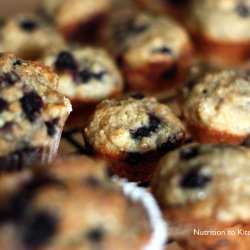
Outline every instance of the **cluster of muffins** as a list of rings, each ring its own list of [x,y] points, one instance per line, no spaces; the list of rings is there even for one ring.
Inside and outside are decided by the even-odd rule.
[[[83,250],[159,250],[168,249],[168,242],[175,241],[185,250],[248,250],[250,241],[244,232],[250,232],[249,200],[250,158],[250,4],[249,0],[199,0],[179,1],[147,0],[126,1],[106,0],[99,1],[81,0],[42,0],[35,13],[21,13],[4,19],[0,26],[0,197],[3,201],[0,205],[0,249],[11,250],[66,250],[70,249]],[[168,238],[164,226],[157,245],[150,243],[155,234],[152,215],[147,209],[143,200],[138,200],[138,194],[132,189],[130,198],[116,182],[117,178],[110,177],[117,177],[147,189],[157,202],[168,226]],[[58,156],[58,150],[63,132],[72,128],[77,129],[82,138],[81,143],[87,156]],[[175,105],[168,105],[166,101],[170,95]],[[157,212],[157,206],[150,207]]]

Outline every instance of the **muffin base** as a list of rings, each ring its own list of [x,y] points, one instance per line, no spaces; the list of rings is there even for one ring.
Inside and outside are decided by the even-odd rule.
[[[57,154],[58,149],[60,140],[61,138],[62,130],[59,130],[53,137],[53,139],[50,145],[41,146],[37,147],[26,147],[20,150],[13,152],[6,156],[0,157],[0,172],[5,171],[16,171],[35,165],[46,165],[52,162],[55,158]]]
[[[187,119],[187,124],[188,130],[196,141],[200,143],[205,143],[230,144],[240,144],[246,140],[249,136],[249,135],[244,136],[240,135],[231,134],[225,131],[221,131],[206,127],[200,126],[191,122]]]
[[[121,155],[109,155],[102,152],[96,152],[91,148],[92,153],[96,156],[109,162],[109,168],[112,175],[116,175],[120,177],[125,178],[129,181],[134,182],[139,182],[149,184],[151,181],[154,171],[156,168],[161,157],[166,153],[177,148],[183,144],[185,137],[185,133],[173,144],[165,145],[164,147],[160,148],[156,151],[152,151],[147,153],[142,154],[136,153],[125,153]],[[90,145],[86,139],[84,138],[87,145]]]
[[[97,13],[87,20],[83,20],[82,22],[73,23],[73,24],[67,26],[63,26],[59,27],[60,32],[63,34],[66,39],[81,42],[81,43],[92,42],[96,40],[99,36],[99,35],[102,31],[104,25],[107,19],[107,14],[101,13]]]
[[[217,41],[207,37],[201,35],[196,32],[192,32],[193,34],[194,42],[196,45],[198,52],[205,58],[209,60],[213,63],[218,65],[233,66],[237,66],[249,60],[250,56],[250,43],[249,41],[235,42],[230,42]]]
[[[186,74],[186,70],[192,53],[192,48],[187,48],[185,53],[176,61],[161,60],[148,63],[136,68],[131,68],[124,57],[120,56],[118,60],[123,72],[126,79],[127,84],[128,92],[139,92],[148,95],[155,95],[159,98],[162,97],[164,91],[169,90],[174,88],[178,88],[185,78]]]

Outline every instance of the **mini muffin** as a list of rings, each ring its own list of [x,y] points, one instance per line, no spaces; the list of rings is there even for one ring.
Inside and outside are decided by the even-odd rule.
[[[117,96],[123,91],[123,81],[120,73],[111,57],[103,49],[91,47],[66,47],[58,49],[52,51],[45,56],[43,61],[48,66],[52,67],[59,77],[59,84],[58,91],[70,99],[74,109],[79,111],[81,118],[81,122],[86,121],[91,113],[93,112],[97,104],[104,99]]]
[[[23,173],[16,176],[12,176],[12,179],[17,179],[19,188],[13,192],[14,188],[10,186],[10,179],[5,186],[5,193],[0,191],[1,200],[5,200],[5,203],[0,205],[1,213],[4,217],[0,222],[0,248],[7,250],[19,249],[40,250],[91,250],[95,249],[102,250],[127,250],[136,249],[140,250],[144,249],[149,241],[152,231],[147,213],[144,207],[138,202],[134,202],[130,198],[125,196],[121,188],[107,180],[90,178],[89,173],[95,173],[89,168],[85,169],[85,162],[86,158],[78,158],[78,168],[82,168],[81,173],[87,172],[76,179],[67,179],[64,173],[60,174],[55,177],[50,171],[54,166],[53,164],[47,168],[44,168],[37,172],[31,172],[31,176],[28,180],[25,175],[24,181],[20,183],[20,176],[27,173]],[[61,171],[71,172],[71,165],[62,165],[61,163]],[[94,169],[94,160],[91,165]],[[4,176],[0,179],[10,178]],[[4,190],[3,184],[0,190]],[[58,173],[60,172],[60,168],[57,168]],[[116,247],[119,241],[119,248]]]
[[[50,69],[35,62],[24,61],[17,58],[11,54],[0,54],[0,149],[0,170],[12,170],[17,169],[37,163],[49,163],[56,155],[61,134],[62,129],[67,118],[71,110],[71,105],[68,99],[59,94],[56,90],[57,86],[57,77]]]
[[[202,143],[207,143],[211,142],[216,143],[222,143],[237,144],[242,142],[247,139],[250,133],[250,105],[250,81],[249,76],[247,73],[229,69],[225,70],[216,70],[213,72],[208,72],[202,77],[197,79],[197,81],[187,92],[182,104],[182,110],[192,136],[198,141]]]
[[[94,42],[99,32],[102,28],[104,22],[108,14],[111,7],[112,0],[103,0],[99,1],[85,0],[43,0],[40,9],[44,15],[53,21],[56,26],[67,38]]]
[[[10,17],[3,21],[3,23],[0,27],[0,51],[5,52],[9,52],[14,53],[18,57],[26,59],[38,59],[49,49],[63,44],[63,39],[57,31],[42,19],[32,14],[21,14],[14,16]]]
[[[136,1],[140,7],[147,9],[151,11],[163,12],[168,14],[171,16],[172,16],[177,19],[182,20],[184,19],[187,8],[190,1],[188,0],[136,0]]]
[[[190,14],[188,24],[193,35],[196,41],[197,46],[203,56],[217,64],[228,65],[236,65],[245,61],[250,58],[250,0],[193,0],[189,13]]]
[[[125,13],[117,20],[110,24],[110,30],[107,36],[110,43],[110,47],[123,71],[127,81],[129,90],[150,94],[162,94],[162,91],[177,85],[181,82],[185,74],[185,69],[189,62],[191,51],[191,43],[187,33],[180,25],[168,17],[141,12],[137,13],[130,14]]]
[[[169,233],[171,238],[181,244],[187,250],[219,249],[228,250],[248,250],[250,241],[249,236],[243,233],[250,230],[249,197],[250,184],[249,180],[250,170],[249,164],[250,156],[250,150],[239,146],[225,145],[199,145],[180,149],[170,153],[163,158],[156,171],[152,183],[152,190],[162,209],[169,226]]]
[[[126,178],[131,181],[144,182],[150,181],[152,173],[160,157],[165,153],[181,145],[185,137],[185,133],[182,125],[179,120],[166,105],[158,103],[155,98],[145,98],[140,95],[135,95],[127,99],[111,100],[106,100],[99,104],[92,118],[84,131],[84,136],[87,143],[92,148],[94,155],[107,159],[110,163],[112,173]]]

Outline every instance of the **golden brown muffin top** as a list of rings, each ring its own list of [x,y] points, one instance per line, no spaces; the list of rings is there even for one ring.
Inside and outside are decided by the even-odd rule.
[[[229,133],[236,135],[245,135],[250,133],[250,89],[250,80],[247,72],[239,71],[231,69],[223,69],[221,70],[209,71],[200,77],[198,76],[196,81],[194,79],[194,84],[187,93],[182,105],[183,114],[187,120],[192,123],[197,124],[202,127],[209,127],[216,130]]]
[[[176,60],[185,53],[191,49],[190,39],[185,29],[169,17],[161,15],[156,15],[144,12],[125,13],[120,16],[118,20],[115,20],[115,23],[111,24],[110,37],[112,51],[116,53],[117,56],[122,55],[125,61],[129,63],[131,67],[137,67],[144,63],[154,62],[168,59],[169,61]]]
[[[102,154],[118,156],[125,153],[144,153],[152,151],[156,151],[167,144],[169,145],[177,143],[184,137],[184,128],[180,121],[166,105],[160,103],[154,98],[149,98],[138,95],[134,95],[136,96],[117,100],[106,100],[99,104],[89,124],[84,132],[87,140],[94,149],[96,151]]]
[[[123,85],[123,81],[120,73],[110,55],[104,50],[100,48],[90,47],[73,47],[63,47],[49,52],[43,59],[44,63],[54,69],[59,77],[59,84],[58,91],[72,99],[78,99],[84,102],[96,102],[102,100],[122,91]]]

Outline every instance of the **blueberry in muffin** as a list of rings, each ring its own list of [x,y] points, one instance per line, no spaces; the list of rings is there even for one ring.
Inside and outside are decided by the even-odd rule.
[[[188,21],[188,25],[195,39],[197,47],[202,55],[214,63],[222,65],[237,65],[249,59],[250,55],[250,34],[249,30],[250,24],[250,1],[248,0],[192,0],[189,13]]]
[[[34,171],[26,171],[18,174],[1,176],[0,198],[5,201],[0,207],[1,215],[4,215],[4,219],[0,219],[0,248],[8,250],[18,249],[65,250],[73,249],[89,250],[93,249],[108,250],[116,250],[118,241],[120,250],[139,249],[144,249],[149,242],[152,230],[146,210],[140,202],[135,202],[131,198],[124,195],[121,187],[111,182],[101,171],[104,171],[103,164],[85,157],[76,157],[64,158],[65,164],[63,164],[63,160],[47,167],[39,168],[33,168]],[[71,171],[71,166],[74,170],[72,175]],[[69,173],[68,179],[65,172]]]
[[[179,146],[183,142],[185,135],[183,126],[179,120],[166,105],[158,103],[155,98],[140,97],[138,100],[137,96],[123,99],[106,100],[97,106],[92,118],[84,131],[84,136],[89,145],[91,146],[94,154],[100,157],[107,159],[111,162],[111,172],[120,176],[125,177],[132,181],[149,181],[156,164],[162,154]]]
[[[72,46],[60,48],[47,53],[43,60],[46,65],[51,67],[59,76],[59,82],[58,91],[70,99],[75,111],[79,110],[81,121],[87,120],[89,116],[93,111],[99,102],[107,98],[118,96],[123,91],[123,79],[115,63],[109,54],[101,48]]]
[[[57,77],[53,71],[46,67],[36,62],[25,61],[17,58],[11,54],[0,54],[0,145],[1,149],[0,156],[0,162],[1,170],[13,170],[29,166],[35,163],[47,163],[53,160],[56,155],[61,134],[64,124],[71,110],[71,105],[68,99],[59,94],[56,90],[57,86]]]
[[[249,205],[249,166],[250,150],[239,146],[225,145],[211,145],[195,145],[181,148],[164,156],[159,164],[152,181],[152,191],[159,203],[166,219],[169,224],[169,228],[170,238],[177,241],[185,249],[195,250],[202,249],[224,249],[228,250],[237,249],[249,249],[249,240],[247,235],[242,234],[240,232],[249,231],[249,223],[250,219],[248,211]]]
[[[114,53],[128,83],[129,90],[150,94],[161,95],[163,90],[166,90],[181,83],[185,73],[185,69],[189,63],[192,49],[191,42],[187,33],[181,26],[169,17],[161,15],[156,15],[144,12],[137,12],[127,13],[127,12],[122,15],[118,15],[110,25],[106,35],[109,42],[110,50]]]
[[[26,59],[38,59],[43,56],[46,51],[54,47],[61,46],[64,42],[64,40],[58,32],[43,19],[33,14],[17,14],[19,15],[9,17],[4,20],[3,25],[0,26],[0,51],[5,52],[9,52],[13,53],[18,57]]]

